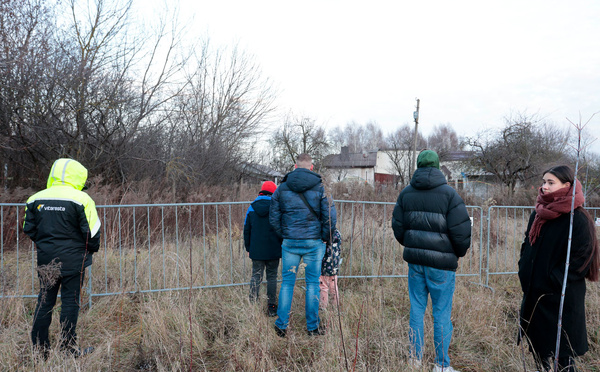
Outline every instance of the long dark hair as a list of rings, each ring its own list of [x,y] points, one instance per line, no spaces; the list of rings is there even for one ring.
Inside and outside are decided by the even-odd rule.
[[[578,207],[577,210],[581,211],[586,217],[588,227],[590,243],[586,251],[582,253],[582,257],[586,257],[585,263],[577,270],[582,272],[589,268],[585,278],[593,282],[598,281],[600,276],[600,254],[595,225],[593,219],[587,210],[582,207]],[[542,173],[544,175],[549,173],[555,176],[560,182],[564,183],[569,182],[572,188],[574,184],[574,172],[568,165],[559,165],[551,168]]]

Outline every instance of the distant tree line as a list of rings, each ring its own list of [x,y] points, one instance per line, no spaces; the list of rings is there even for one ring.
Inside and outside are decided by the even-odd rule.
[[[44,0],[0,0],[0,171],[5,187],[43,187],[50,164],[58,157],[74,157],[87,166],[93,176],[99,175],[101,182],[123,185],[150,179],[157,187],[182,192],[201,184],[218,185],[239,181],[245,163],[261,163],[284,173],[292,170],[298,153],[307,152],[313,156],[318,168],[326,154],[339,153],[342,146],[348,146],[351,153],[380,149],[388,152],[397,166],[397,175],[404,176],[406,164],[411,164],[414,138],[414,125],[406,123],[385,135],[375,121],[362,124],[353,122],[328,130],[309,117],[288,113],[279,118],[274,104],[277,92],[250,55],[236,48],[213,47],[207,39],[193,42],[172,11],[157,11],[160,17],[148,24],[136,17],[131,0],[67,0],[63,2]],[[512,193],[518,183],[532,183],[546,165],[567,160],[569,133],[535,116],[520,114],[506,119],[505,127],[460,137],[449,124],[438,124],[427,138],[418,133],[417,149],[430,148],[438,152],[442,161],[454,150],[473,150],[471,167],[495,175]],[[585,152],[583,162],[593,193],[599,189],[600,171],[596,154]]]
[[[540,185],[542,172],[552,166],[560,164],[575,165],[574,139],[569,127],[562,128],[542,118],[537,114],[517,113],[504,118],[504,125],[496,129],[485,129],[463,137],[459,136],[449,123],[435,126],[430,135],[426,137],[418,133],[417,150],[428,148],[437,152],[442,162],[450,160],[453,153],[460,151],[467,151],[469,156],[465,162],[466,168],[475,174],[492,175],[500,185],[504,185],[508,195],[513,195],[518,185],[527,189]],[[325,155],[340,152],[342,146],[348,146],[350,153],[357,153],[379,149],[386,152],[394,164],[399,186],[408,184],[413,160],[414,126],[406,123],[385,136],[376,123],[348,123],[343,127],[334,128],[327,133],[310,119],[288,116],[284,124],[271,139],[271,166],[284,171],[292,170],[293,160],[300,152],[310,152],[316,156],[317,167]],[[588,197],[597,196],[600,191],[600,158],[587,147],[591,139],[585,138],[580,164],[579,178]]]

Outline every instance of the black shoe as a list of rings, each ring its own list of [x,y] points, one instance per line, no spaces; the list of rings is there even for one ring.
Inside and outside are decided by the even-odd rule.
[[[78,348],[72,348],[67,350],[67,353],[75,358],[79,358],[92,353],[95,349],[94,347],[88,347],[84,349]]]
[[[269,304],[267,308],[267,314],[269,317],[273,317],[277,316],[277,312],[278,306],[274,304]]]
[[[274,330],[275,328],[276,334],[280,337],[285,337],[287,332],[287,330],[285,329],[280,329],[278,326],[274,325]]]
[[[51,348],[42,346],[36,345],[34,345],[34,352],[40,355],[45,361],[48,360],[48,359],[50,355],[50,349]]]
[[[320,325],[319,326],[317,329],[311,330],[307,330],[308,337],[309,336],[318,336],[325,335],[326,333],[326,329]]]

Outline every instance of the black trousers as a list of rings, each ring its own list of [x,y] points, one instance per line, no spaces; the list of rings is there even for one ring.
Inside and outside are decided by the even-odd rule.
[[[61,290],[61,310],[60,314],[61,334],[60,346],[65,349],[76,345],[76,328],[79,311],[79,302],[81,289],[84,279],[84,272],[66,276],[60,276],[55,283],[45,283],[41,276],[39,277],[41,286],[36,308],[34,315],[34,320],[31,334],[33,345],[46,350],[50,348],[49,334],[49,330],[52,320],[52,311],[55,305],[59,289]]]
[[[252,275],[250,285],[250,300],[255,301],[258,299],[259,295],[260,286],[262,282],[263,275],[263,271],[266,271],[268,304],[277,305],[277,276],[280,259],[275,259],[273,260],[252,260]]]

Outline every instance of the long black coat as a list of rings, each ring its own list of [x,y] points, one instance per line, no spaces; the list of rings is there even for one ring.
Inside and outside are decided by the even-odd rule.
[[[537,212],[533,212],[530,218],[524,243],[522,245],[518,272],[523,294],[521,309],[521,328],[530,340],[530,348],[543,357],[553,356],[555,352],[559,307],[564,273],[569,232],[570,214],[564,214],[543,224],[540,235],[531,246],[528,235]],[[571,256],[563,312],[560,357],[583,355],[588,349],[585,313],[585,300],[586,288],[585,277],[587,270],[579,271],[585,261],[585,252],[589,252],[589,247],[591,243],[588,219],[582,210],[576,210],[574,214],[574,225],[572,239]]]

